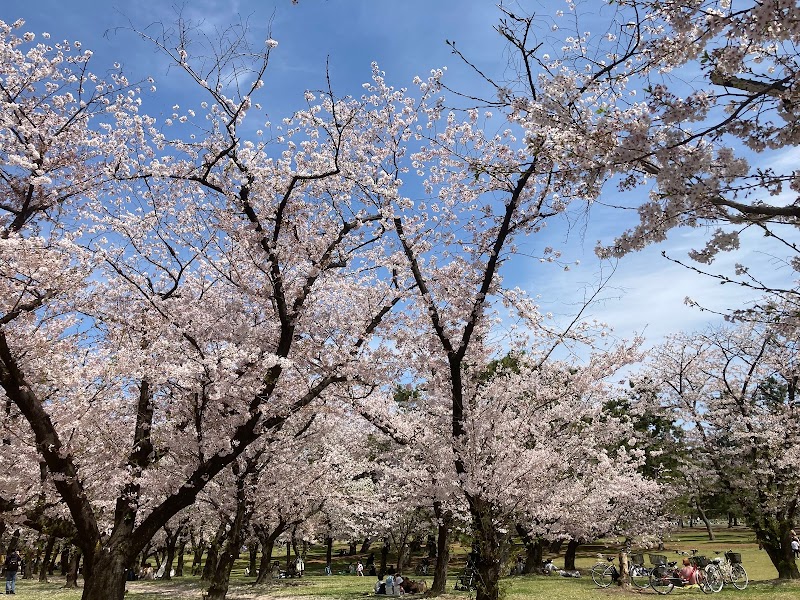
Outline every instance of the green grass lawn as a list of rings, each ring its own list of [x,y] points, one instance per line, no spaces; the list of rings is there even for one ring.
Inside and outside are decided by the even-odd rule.
[[[751,532],[743,528],[718,530],[715,542],[708,541],[704,531],[687,529],[680,531],[667,541],[665,550],[657,553],[668,555],[670,561],[682,558],[677,552],[696,548],[709,557],[715,556],[714,551],[732,550],[741,554],[751,582],[746,591],[738,591],[727,585],[719,595],[728,598],[800,599],[800,583],[775,584],[776,573],[764,551],[760,551]],[[322,547],[313,547],[307,562],[306,576],[301,579],[287,579],[259,586],[252,585],[253,579],[244,577],[245,560],[239,560],[234,571],[229,598],[239,600],[274,598],[311,600],[318,599],[354,600],[371,597],[374,578],[343,575],[323,576]],[[598,589],[587,574],[578,579],[571,578],[536,576],[510,577],[503,580],[502,585],[505,600],[598,600],[626,596],[658,596],[650,590],[627,592],[618,588]],[[186,577],[165,581],[132,582],[126,597],[131,600],[167,600],[200,599],[204,590],[197,577]],[[63,590],[63,578],[54,578],[51,583],[23,580],[18,580],[17,595],[21,598],[60,600],[79,600],[81,590]],[[596,562],[598,553],[615,554],[618,550],[614,543],[589,545],[579,548],[576,565],[584,573]],[[464,549],[456,546],[451,573],[454,578],[463,563]],[[694,589],[674,589],[671,597],[704,596],[701,591]],[[345,570],[353,557],[336,557],[333,566],[334,572]],[[450,583],[445,599],[465,599],[472,596],[465,592],[454,592]],[[563,566],[563,556],[552,556],[556,565]]]

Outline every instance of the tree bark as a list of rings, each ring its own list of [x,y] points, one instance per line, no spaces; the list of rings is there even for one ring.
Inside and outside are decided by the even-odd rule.
[[[326,550],[326,564],[327,574],[332,575],[332,565],[333,543],[333,538],[329,536],[325,538]]]
[[[180,525],[173,530],[166,526],[163,528],[165,533],[165,565],[162,577],[162,579],[169,580],[172,578],[171,574],[172,566],[175,558],[179,537],[183,534],[184,525]]]
[[[705,512],[702,508],[698,503],[696,506],[698,513],[706,528],[708,537],[710,541],[714,541],[715,538],[713,530],[712,525]]]
[[[202,538],[199,538],[195,544],[193,540],[193,558],[191,568],[191,573],[193,576],[199,574],[201,569],[202,561],[202,557],[205,550],[205,544]]]
[[[255,583],[260,584],[265,582],[271,575],[272,563],[275,541],[290,526],[285,522],[281,520],[274,530],[270,532],[263,527],[259,526],[256,527],[256,532],[262,547],[262,556],[257,579]]]
[[[61,550],[60,559],[60,571],[62,576],[66,576],[69,567],[70,551],[70,543],[66,540]]]
[[[362,554],[366,554],[369,550],[371,544],[371,540],[369,537],[365,537],[363,541],[359,552]]]
[[[356,554],[357,548],[357,542],[355,541],[349,541],[348,555],[352,556]]]
[[[523,574],[530,574],[538,572],[542,568],[543,552],[543,544],[541,538],[531,536],[527,530],[518,523],[516,529],[525,549],[525,562],[522,571]]]
[[[201,581],[206,582],[210,581],[216,568],[219,555],[220,547],[225,536],[226,530],[226,521],[223,519],[220,524],[214,538],[209,545],[206,558],[201,577]]]
[[[245,491],[246,479],[249,471],[246,467],[243,472],[240,472],[238,463],[234,462],[233,467],[233,472],[236,477],[236,512],[230,528],[227,533],[227,539],[220,556],[209,587],[207,596],[208,600],[225,600],[230,581],[230,576],[234,562],[238,555],[244,536],[244,531],[248,516],[248,505]]]
[[[257,563],[259,544],[258,540],[254,540],[248,545],[249,557],[249,562],[248,567],[250,576],[255,577],[257,576]]]
[[[564,569],[568,571],[572,571],[576,570],[575,564],[576,552],[579,545],[578,541],[574,539],[570,539],[568,543],[567,549],[565,555],[564,562],[565,564]]]
[[[757,539],[766,552],[777,571],[779,579],[794,580],[800,579],[800,572],[791,547],[791,532],[793,525],[792,521],[763,518],[758,520],[754,525]]]
[[[89,576],[84,576],[84,586],[81,600],[123,600],[125,595],[126,571],[129,561],[124,558],[124,552],[107,552],[101,551],[95,553]],[[85,570],[88,563],[84,563]]]
[[[476,582],[477,587],[476,600],[500,600],[500,591],[499,582],[501,575],[502,550],[501,546],[502,540],[495,524],[491,506],[489,502],[480,497],[472,496],[468,498],[475,536],[479,552],[475,565],[477,573]]]
[[[75,547],[71,553],[68,571],[66,575],[66,579],[65,588],[77,588],[77,582],[79,566],[81,558],[81,550]]]
[[[631,588],[631,584],[629,570],[628,555],[624,548],[619,554],[618,558],[620,566],[620,571],[617,584],[626,590]]]
[[[50,566],[52,556],[56,541],[55,535],[51,534],[47,540],[43,557],[39,566],[38,580],[41,582],[48,582],[48,570]]]
[[[379,572],[386,574],[387,568],[388,557],[390,548],[390,542],[388,536],[383,539],[383,545],[381,549],[380,562],[380,568]]]
[[[178,552],[176,570],[175,577],[184,577],[185,556],[186,540],[183,538],[178,546],[177,554]]]
[[[54,549],[50,561],[47,572],[48,575],[53,575],[55,571],[56,565],[59,559],[60,547]]]
[[[444,510],[440,502],[436,501],[434,504],[434,513],[437,520],[436,557],[436,561],[434,569],[434,578],[430,589],[427,595],[436,596],[446,592],[447,570],[449,565],[450,547],[450,535],[453,519],[452,511]]]

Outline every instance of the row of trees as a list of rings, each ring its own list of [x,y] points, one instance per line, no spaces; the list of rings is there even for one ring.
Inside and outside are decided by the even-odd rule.
[[[185,21],[176,38],[140,35],[168,56],[198,89],[196,106],[178,106],[164,122],[144,113],[150,84],[117,71],[101,78],[90,70],[91,53],[67,42],[38,41],[18,23],[2,25],[0,227],[0,383],[5,397],[0,502],[4,521],[50,532],[61,527],[84,553],[84,599],[123,598],[125,570],[165,526],[173,531],[202,502],[228,508],[219,530],[219,560],[210,595],[224,598],[234,551],[250,530],[270,549],[281,534],[326,515],[309,535],[330,537],[400,513],[377,507],[428,507],[439,528],[436,587],[443,585],[449,535],[458,522],[467,524],[480,548],[478,600],[498,598],[502,560],[512,534],[535,539],[660,532],[667,494],[659,487],[657,429],[638,430],[630,414],[607,410],[624,393],[612,384],[614,374],[640,360],[639,341],[615,342],[581,311],[562,326],[540,313],[531,294],[504,286],[500,271],[523,236],[534,246],[548,223],[595,202],[609,183],[651,194],[639,207],[641,223],[600,254],[617,257],[663,238],[673,226],[719,224],[721,228],[693,258],[709,264],[717,251],[735,248],[740,230],[757,227],[784,244],[796,272],[797,184],[794,172],[780,173],[730,149],[731,142],[762,154],[789,151],[796,143],[796,7],[774,0],[735,10],[726,2],[620,0],[607,5],[608,28],[602,37],[583,32],[579,7],[551,18],[503,8],[498,31],[508,42],[517,75],[503,84],[487,77],[488,97],[463,110],[446,108],[442,70],[414,82],[415,93],[390,86],[377,65],[360,98],[338,98],[331,89],[306,93],[306,106],[280,123],[258,122],[263,81],[276,41],[251,48],[246,30],[233,28],[203,46]],[[800,577],[787,545],[797,499],[795,425],[797,287],[770,290],[743,265],[722,279],[771,292],[765,303],[733,314],[753,327],[686,339],[698,370],[666,368],[681,342],[671,341],[636,386],[635,409],[690,426],[690,449],[708,471],[703,481],[733,493],[782,577]],[[708,81],[699,88],[663,84],[699,67]],[[519,323],[512,340],[499,335],[503,318]],[[724,337],[763,341],[757,348],[721,342]],[[558,252],[540,244],[544,265],[557,263]],[[397,381],[408,385],[398,404]]]

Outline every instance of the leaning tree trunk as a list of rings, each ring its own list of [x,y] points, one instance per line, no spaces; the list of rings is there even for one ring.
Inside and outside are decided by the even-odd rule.
[[[529,574],[537,572],[541,569],[543,556],[543,544],[540,538],[532,536],[522,525],[517,524],[516,529],[525,549],[526,556],[522,572],[524,574]]]
[[[700,503],[696,503],[696,506],[698,513],[706,528],[708,537],[710,541],[714,541],[715,538],[711,522],[709,520],[705,512],[699,504]]]
[[[363,541],[360,549],[360,553],[362,554],[366,554],[369,550],[372,541],[369,537],[365,537]]]
[[[564,560],[565,564],[564,569],[568,571],[572,571],[576,570],[575,564],[576,552],[579,545],[578,541],[574,539],[569,540]]]
[[[281,521],[274,531],[267,533],[266,529],[262,527],[257,527],[256,529],[262,548],[262,556],[257,581],[254,583],[259,584],[263,583],[271,576],[272,568],[272,559],[275,543],[277,539],[288,527],[286,523]]]
[[[453,515],[451,511],[447,510],[443,510],[441,503],[437,501],[434,504],[434,514],[437,520],[436,559],[433,582],[427,595],[436,596],[445,593],[445,589],[447,577],[447,571],[449,563],[450,549],[450,535],[453,519]]]

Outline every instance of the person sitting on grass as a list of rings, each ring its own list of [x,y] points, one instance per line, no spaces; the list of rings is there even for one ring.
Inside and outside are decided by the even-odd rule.
[[[687,581],[688,585],[697,585],[696,571],[696,567],[692,565],[689,558],[683,558],[683,566],[678,573],[683,580]]]
[[[375,594],[382,595],[386,595],[387,591],[386,590],[386,584],[383,579],[383,574],[381,573],[377,576],[377,580],[374,586],[374,590]]]

